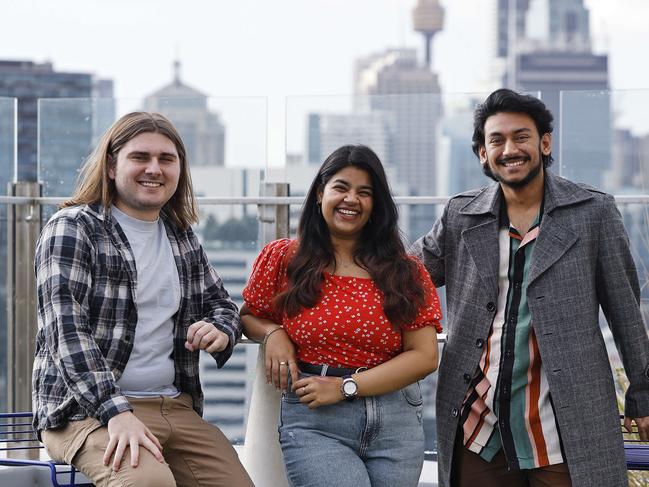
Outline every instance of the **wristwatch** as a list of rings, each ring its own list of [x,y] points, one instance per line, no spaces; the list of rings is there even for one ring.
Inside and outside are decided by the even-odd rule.
[[[343,380],[341,386],[341,391],[344,397],[347,401],[352,402],[356,397],[358,392],[358,388],[357,384],[351,375],[343,376]]]

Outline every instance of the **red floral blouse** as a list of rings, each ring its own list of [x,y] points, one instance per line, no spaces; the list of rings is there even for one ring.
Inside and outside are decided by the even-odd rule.
[[[383,312],[383,295],[372,279],[335,275],[325,272],[320,301],[313,307],[304,309],[294,317],[280,316],[273,312],[272,303],[275,296],[287,286],[286,266],[288,261],[286,257],[292,240],[282,239],[267,244],[256,259],[251,276],[243,292],[245,302],[255,316],[270,319],[283,326],[296,346],[299,360],[314,364],[326,364],[331,366],[355,368],[363,366],[372,367],[387,361],[402,351],[402,334],[395,330]],[[438,296],[429,275],[421,263],[417,261],[425,291],[425,303],[413,323],[405,326],[404,330],[413,330],[427,326],[433,326],[441,333],[441,314]]]

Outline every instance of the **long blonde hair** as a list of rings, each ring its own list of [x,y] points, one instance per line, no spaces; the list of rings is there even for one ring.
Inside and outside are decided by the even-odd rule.
[[[189,170],[185,147],[179,134],[168,119],[158,113],[140,112],[132,112],[121,117],[105,132],[97,146],[87,159],[79,174],[73,197],[62,204],[61,208],[78,205],[100,203],[107,208],[114,202],[116,195],[115,183],[109,176],[109,168],[113,167],[117,160],[117,154],[130,140],[143,133],[158,133],[170,139],[175,146],[179,156],[181,166],[179,181],[176,191],[162,209],[165,214],[175,225],[184,230],[198,221],[198,210]]]

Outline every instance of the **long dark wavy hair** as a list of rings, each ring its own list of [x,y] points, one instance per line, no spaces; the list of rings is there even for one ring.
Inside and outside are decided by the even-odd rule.
[[[302,210],[298,228],[298,240],[294,253],[287,267],[288,284],[286,290],[277,296],[274,303],[276,311],[293,317],[303,309],[315,306],[320,297],[324,270],[335,263],[335,257],[328,227],[318,207],[318,198],[328,181],[341,170],[350,166],[366,171],[371,178],[373,193],[373,206],[371,216],[363,229],[353,256],[355,263],[367,270],[376,285],[384,295],[383,311],[392,324],[398,328],[413,321],[425,299],[417,264],[407,255],[398,227],[398,211],[391,194],[384,169],[378,157],[370,148],[360,145],[346,145],[337,149],[324,161],[311,185]]]

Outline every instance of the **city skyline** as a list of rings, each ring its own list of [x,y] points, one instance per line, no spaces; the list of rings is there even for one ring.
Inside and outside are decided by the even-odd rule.
[[[241,97],[264,97],[259,103],[253,100],[255,119],[261,120],[263,109],[267,114],[268,135],[255,137],[266,157],[255,154],[235,157],[255,166],[285,167],[286,159],[294,153],[292,141],[303,134],[303,121],[288,120],[287,115],[296,105],[349,104],[353,90],[354,60],[393,48],[415,48],[423,64],[424,47],[422,38],[412,27],[412,12],[417,0],[359,0],[352,2],[337,0],[277,0],[270,2],[248,0],[232,3],[216,2],[208,5],[192,0],[179,9],[167,1],[142,0],[135,3],[117,0],[109,4],[99,1],[61,0],[55,3],[33,0],[4,8],[6,28],[0,31],[0,53],[0,59],[26,59],[40,62],[51,60],[58,71],[89,72],[98,77],[113,79],[120,113],[140,108],[143,97],[167,84],[173,78],[173,62],[182,60],[183,76],[187,83],[214,98]],[[445,27],[433,40],[432,70],[438,74],[441,93],[486,93],[493,87],[496,32],[495,0],[441,0],[445,13]],[[642,20],[649,17],[649,3],[641,0],[584,0],[589,11],[594,53],[609,53],[610,88],[616,90],[649,87],[649,68],[636,61],[638,48],[649,36]],[[636,116],[629,123],[622,112],[622,126],[641,133],[649,132],[649,122]],[[155,22],[150,20],[155,8]]]
[[[58,70],[92,72],[98,76],[116,80],[115,93],[118,98],[140,98],[166,84],[171,76],[172,63],[177,57],[183,61],[184,77],[209,96],[276,96],[350,94],[353,60],[384,48],[415,47],[423,54],[423,43],[412,27],[411,12],[417,0],[312,0],[305,2],[294,0],[220,2],[206,5],[197,0],[188,0],[180,10],[170,1],[142,0],[136,3],[119,0],[111,2],[72,0],[53,2],[33,0],[4,6],[1,40],[0,58],[52,61]],[[479,92],[488,75],[495,48],[495,21],[493,0],[441,0],[445,13],[445,26],[433,43],[433,70],[440,73],[440,84],[443,92]],[[595,52],[609,52],[611,56],[611,87],[616,90],[649,87],[649,68],[635,61],[638,48],[649,36],[644,24],[649,15],[649,3],[641,0],[585,0],[584,4],[590,10]],[[149,20],[155,7],[155,22]]]

